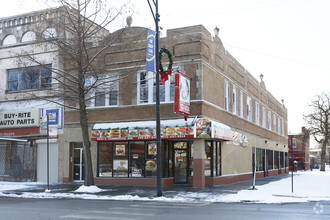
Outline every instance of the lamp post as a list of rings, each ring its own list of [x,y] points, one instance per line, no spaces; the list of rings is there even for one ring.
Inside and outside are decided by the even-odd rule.
[[[155,22],[155,33],[156,31],[155,38],[155,48],[156,70],[156,122],[157,152],[157,196],[162,196],[162,175],[161,152],[160,121],[160,101],[159,92],[160,94],[159,87],[159,35],[159,23],[158,25],[159,20],[158,5],[158,0],[152,0],[152,1],[155,6],[155,14],[149,0],[147,0]]]

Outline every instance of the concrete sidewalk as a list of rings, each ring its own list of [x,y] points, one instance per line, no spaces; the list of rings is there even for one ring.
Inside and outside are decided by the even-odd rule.
[[[233,184],[203,188],[203,189],[198,188],[194,188],[190,186],[186,185],[179,185],[179,184],[168,187],[162,187],[163,196],[168,197],[173,197],[179,194],[192,193],[219,194],[236,194],[238,191],[252,189],[252,180],[250,181],[246,181]],[[92,193],[99,196],[112,196],[127,195],[150,198],[157,197],[157,187],[127,186],[110,186],[98,185],[98,187],[104,191]],[[49,188],[51,193],[64,193],[83,194],[79,192],[74,192],[84,183],[71,183],[69,184],[50,184]],[[40,193],[44,192],[48,188],[46,184],[39,184],[29,188],[22,189],[20,190],[6,191],[6,193],[22,194],[27,192],[30,193]],[[268,183],[286,178],[290,178],[291,174],[284,174],[277,176],[271,177],[267,177],[260,179],[256,179],[256,186],[263,185]]]

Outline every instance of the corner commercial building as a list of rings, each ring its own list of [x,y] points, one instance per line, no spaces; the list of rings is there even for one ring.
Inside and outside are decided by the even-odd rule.
[[[287,127],[287,109],[268,92],[262,77],[259,82],[225,49],[219,37],[211,35],[202,25],[194,26],[168,30],[166,37],[160,39],[160,45],[169,49],[174,58],[173,73],[161,88],[161,104],[163,185],[184,184],[200,187],[231,183],[251,179],[254,162],[257,178],[287,173],[288,150]],[[110,34],[108,38],[119,37],[105,52],[101,64],[104,71],[99,73],[102,77],[114,79],[110,83],[100,86],[92,91],[88,111],[88,118],[91,132],[93,169],[96,184],[123,185],[141,185],[156,186],[155,122],[155,74],[145,70],[145,63],[147,28],[129,27]],[[34,120],[40,119],[34,124],[23,129],[16,125],[2,128],[2,137],[23,138],[30,140],[29,145],[34,146],[37,164],[34,181],[45,181],[45,137],[42,133],[40,117],[48,113],[53,113],[53,128],[57,131],[51,141],[53,153],[51,163],[54,182],[70,182],[83,180],[84,170],[83,151],[78,112],[39,100],[32,100],[26,96],[26,92],[44,93],[48,90],[59,89],[53,81],[42,81],[42,76],[38,87],[27,86],[15,87],[16,83],[23,83],[14,77],[26,68],[18,65],[10,51],[34,45],[33,24],[42,18],[49,18],[45,9],[39,12],[7,18],[1,20],[1,51],[0,70],[4,80],[0,83],[2,95],[0,105],[2,115],[25,113],[35,114]],[[191,114],[187,121],[173,113],[174,103],[174,75],[181,72],[191,77],[190,88]],[[48,64],[60,69],[66,66],[65,60],[57,58],[57,51],[49,48],[41,53],[47,54]],[[96,79],[91,76],[85,81],[86,87]],[[2,164],[8,163],[8,156],[3,156]],[[51,28],[49,32],[54,33],[55,27],[44,27]],[[166,56],[161,62],[167,66]],[[94,42],[96,46],[105,42]],[[12,175],[12,171],[1,175]],[[3,139],[7,147],[9,142]],[[21,134],[21,129],[27,133]]]

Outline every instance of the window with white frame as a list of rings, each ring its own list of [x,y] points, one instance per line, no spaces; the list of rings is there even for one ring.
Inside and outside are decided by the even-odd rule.
[[[273,131],[276,132],[277,128],[277,121],[275,113],[273,116]]]
[[[257,101],[255,104],[255,123],[258,125],[260,125],[260,109],[259,104]]]
[[[263,111],[262,114],[262,118],[263,118],[262,122],[262,126],[265,128],[267,127],[266,123],[267,125],[267,120],[266,109],[263,105],[262,107]]]
[[[268,129],[271,130],[272,130],[272,115],[270,111],[268,111]]]
[[[242,119],[244,116],[244,94],[242,90],[240,93],[240,115]]]
[[[247,119],[252,122],[252,99],[249,97],[247,97]]]
[[[281,134],[281,120],[279,116],[278,119],[278,129],[277,133],[280,134]]]
[[[229,83],[226,81],[225,80],[224,87],[224,109],[227,111],[229,111]]]
[[[155,73],[146,71],[142,71],[137,74],[138,75],[137,84],[137,103],[140,104],[148,103],[152,103],[156,102],[156,77]],[[169,80],[165,81],[165,85],[160,84],[160,102],[173,102],[174,100],[175,84],[175,75],[173,74],[174,75],[169,75]]]
[[[284,120],[282,118],[282,135],[284,136],[285,135],[284,130]]]
[[[90,77],[85,79],[85,87],[92,87],[86,97],[87,97],[86,102],[87,100],[86,105],[90,107],[118,106],[118,102],[119,76],[116,74],[111,74],[107,75],[106,75],[98,77]]]
[[[233,114],[237,114],[237,99],[236,88],[234,85],[233,90],[233,98],[232,96],[233,100],[232,98],[233,109],[232,107]]]

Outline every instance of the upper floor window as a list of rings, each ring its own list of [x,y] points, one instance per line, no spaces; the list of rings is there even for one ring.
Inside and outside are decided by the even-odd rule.
[[[259,104],[257,101],[255,104],[255,122],[258,126],[260,123],[260,109]]]
[[[267,125],[266,126],[267,120],[266,109],[263,105],[262,110],[263,108],[262,116],[263,120],[262,121],[262,125],[265,129]]]
[[[244,103],[243,105],[244,101],[244,94],[242,90],[240,93],[240,115],[243,119],[244,115]]]
[[[252,99],[249,97],[247,97],[247,119],[250,121],[252,121]]]
[[[276,132],[277,128],[277,121],[275,113],[273,116],[273,131]]]
[[[232,102],[233,106],[232,109],[234,114],[237,114],[237,100],[236,87],[233,87],[233,95],[232,99],[233,97],[232,101],[233,103]]]
[[[224,86],[224,109],[227,111],[229,111],[229,84],[226,80]]]
[[[138,73],[137,94],[137,103],[139,104],[148,103],[152,103],[156,102],[156,77],[155,73],[151,72],[144,71]],[[160,95],[160,102],[173,102],[174,100],[175,84],[175,76],[174,74],[169,76],[169,80],[166,81],[164,86],[160,83],[159,87]]]
[[[281,134],[281,120],[279,116],[278,119],[278,129],[277,133],[280,134]]]
[[[91,77],[85,79],[85,87],[89,87],[92,86],[91,90],[90,91],[87,96],[87,105],[91,107],[111,106],[115,106],[118,105],[119,95],[118,91],[119,83],[119,79],[118,75],[114,74],[116,75],[106,75],[101,77],[95,78]]]
[[[51,65],[47,65],[45,66],[41,66],[27,67],[18,69],[14,69],[8,70],[8,90],[11,91],[20,91],[24,90],[37,89],[50,88],[52,85],[52,76]]]
[[[285,135],[284,132],[284,120],[282,118],[282,135],[284,136]]]
[[[272,115],[270,111],[268,111],[268,129],[271,130],[272,130]]]

